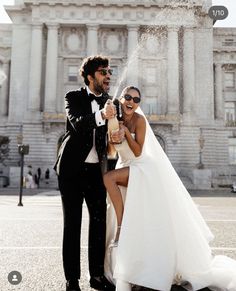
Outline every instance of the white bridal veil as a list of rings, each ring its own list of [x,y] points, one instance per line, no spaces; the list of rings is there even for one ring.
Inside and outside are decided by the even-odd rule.
[[[174,282],[190,282],[192,290],[198,290],[207,286],[212,286],[232,291],[236,291],[236,262],[228,257],[222,256],[213,257],[209,243],[214,237],[188,192],[181,181],[155,136],[146,118],[146,129],[145,140],[141,156],[129,161],[125,164],[130,167],[129,183],[127,189],[122,188],[122,192],[125,202],[124,212],[118,248],[108,248],[116,230],[116,220],[113,207],[110,202],[108,213],[107,236],[107,248],[105,264],[106,274],[111,281],[117,279],[141,286],[165,291],[169,291]],[[141,109],[137,109],[137,113],[144,115]],[[123,166],[118,162],[117,168]]]

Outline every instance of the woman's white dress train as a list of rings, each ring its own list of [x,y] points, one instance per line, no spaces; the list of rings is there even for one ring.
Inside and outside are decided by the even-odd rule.
[[[135,157],[126,141],[117,146],[119,157],[117,167],[130,166],[130,174],[127,188],[121,187],[123,197],[125,204],[124,212],[118,247],[111,247],[110,245],[115,236],[116,228],[116,218],[113,206],[109,204],[107,220],[107,243],[105,263],[106,276],[114,283],[117,279],[133,284],[163,291],[170,291],[172,283],[189,282],[193,290],[198,290],[205,287],[209,287],[213,290],[219,290],[212,287],[216,287],[226,291],[236,291],[236,261],[224,256],[217,256],[213,257],[208,242],[213,239],[213,235],[208,227],[190,196],[155,137],[147,121],[147,126],[143,150],[141,157]]]

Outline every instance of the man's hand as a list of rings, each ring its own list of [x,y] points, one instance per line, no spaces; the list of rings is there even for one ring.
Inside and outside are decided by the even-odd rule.
[[[104,107],[101,112],[103,120],[104,119],[110,119],[114,117],[116,113],[116,108],[111,100],[108,99],[106,102]]]

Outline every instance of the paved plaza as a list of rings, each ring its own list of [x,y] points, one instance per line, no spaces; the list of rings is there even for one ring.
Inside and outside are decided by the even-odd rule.
[[[23,203],[23,207],[17,206],[18,202],[18,191],[15,189],[0,189],[0,290],[43,291],[65,291],[65,285],[62,264],[61,252],[62,230],[62,212],[59,192],[55,190],[24,190]],[[229,255],[236,260],[236,194],[232,194],[229,190],[211,191],[201,191],[192,193],[193,198],[216,237],[211,244],[214,253]],[[84,205],[84,212],[82,230],[82,271],[81,290],[86,291],[94,290],[89,288],[88,282],[87,249],[87,238],[88,216],[86,208]],[[8,282],[8,274],[13,271],[21,272],[22,280],[18,285],[13,285]]]

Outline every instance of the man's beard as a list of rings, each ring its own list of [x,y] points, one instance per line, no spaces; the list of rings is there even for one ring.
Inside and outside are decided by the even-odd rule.
[[[94,89],[98,94],[107,93],[102,85],[100,85],[96,80],[94,83]]]

